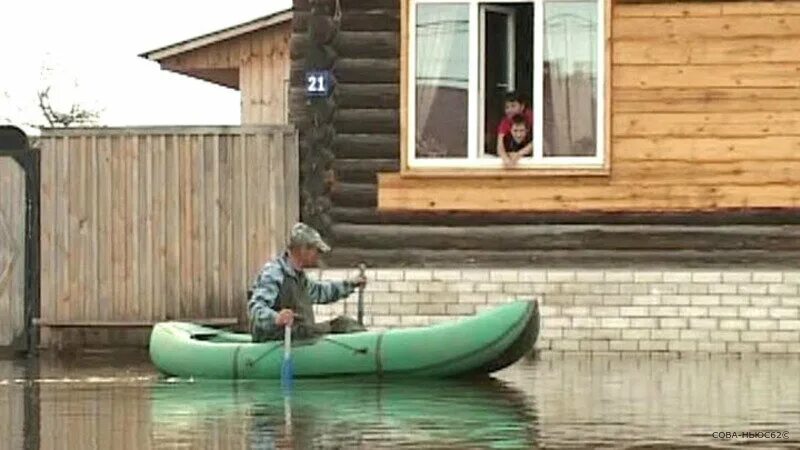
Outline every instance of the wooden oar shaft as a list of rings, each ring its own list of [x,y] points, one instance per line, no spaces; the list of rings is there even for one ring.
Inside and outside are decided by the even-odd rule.
[[[359,288],[358,301],[358,323],[363,326],[363,316],[364,312],[363,295],[364,287],[362,284]],[[365,275],[366,265],[363,263],[359,263],[359,273],[362,278]]]

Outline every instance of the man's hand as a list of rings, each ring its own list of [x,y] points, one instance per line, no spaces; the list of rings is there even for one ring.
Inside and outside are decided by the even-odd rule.
[[[281,326],[292,326],[294,318],[294,314],[292,310],[288,309],[282,309],[275,318],[276,325]]]
[[[367,279],[366,276],[360,275],[357,276],[349,280],[349,282],[352,286],[357,287],[365,287],[367,283]]]

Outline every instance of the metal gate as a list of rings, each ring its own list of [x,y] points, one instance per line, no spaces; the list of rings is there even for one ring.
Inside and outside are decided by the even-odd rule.
[[[25,134],[15,126],[0,126],[0,350],[27,351],[35,348],[36,342],[33,320],[38,314],[39,276],[38,250],[39,236],[38,216],[39,204],[39,163],[38,150],[30,148]]]

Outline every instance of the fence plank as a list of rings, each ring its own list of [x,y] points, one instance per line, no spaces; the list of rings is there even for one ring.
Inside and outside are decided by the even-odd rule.
[[[61,139],[61,153],[57,155],[58,161],[56,180],[56,189],[57,199],[56,214],[57,252],[57,260],[55,266],[58,271],[57,291],[58,295],[55,305],[55,312],[58,318],[70,318],[67,310],[69,290],[68,282],[69,278],[69,266],[67,256],[67,251],[69,246],[68,237],[67,209],[68,199],[68,191],[69,149],[69,138]]]
[[[164,320],[164,278],[165,268],[164,227],[166,215],[165,208],[165,184],[164,180],[165,168],[165,137],[161,135],[153,135],[150,142],[152,155],[148,165],[151,176],[149,181],[152,211],[152,218],[151,225],[153,234],[151,239],[150,254],[153,259],[150,269],[152,298],[151,305],[150,318],[158,320]]]
[[[232,148],[233,152],[234,175],[232,185],[233,189],[232,206],[233,254],[234,256],[232,270],[234,293],[246,291],[249,280],[246,274],[247,268],[247,243],[249,239],[247,232],[247,219],[248,211],[246,207],[247,189],[247,163],[244,157],[244,152],[246,141],[243,134],[234,136]]]
[[[51,151],[42,152],[40,159],[40,172],[41,179],[40,190],[41,194],[40,205],[40,258],[41,262],[40,281],[40,313],[42,317],[56,317],[54,308],[57,301],[57,290],[55,284],[57,267],[56,263],[55,238],[55,216],[56,212],[55,183],[56,151]],[[43,148],[58,149],[58,137],[47,137],[42,139]],[[42,330],[40,340],[50,342],[50,330]]]
[[[231,244],[231,185],[232,173],[231,169],[230,136],[219,136],[219,168],[218,181],[219,185],[218,224],[219,247],[218,260],[219,299],[220,311],[226,315],[231,315],[234,310],[232,291],[232,278],[231,274],[233,254]]]
[[[180,171],[181,213],[180,222],[176,231],[181,240],[180,253],[180,270],[181,276],[180,307],[177,312],[176,317],[192,314],[191,304],[194,300],[192,268],[191,262],[193,254],[192,239],[193,230],[192,217],[191,191],[192,175],[190,141],[190,137],[186,136],[181,139],[181,146],[178,150],[180,161]]]

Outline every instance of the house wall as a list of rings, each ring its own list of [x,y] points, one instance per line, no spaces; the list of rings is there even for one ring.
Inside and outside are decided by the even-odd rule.
[[[610,58],[608,94],[610,98],[610,173],[597,176],[539,176],[528,173],[495,173],[493,177],[472,177],[454,172],[447,177],[410,178],[394,173],[381,173],[378,185],[378,208],[384,210],[549,211],[687,211],[744,208],[796,208],[800,202],[800,82],[800,2],[659,2],[615,2],[610,9]]]
[[[288,124],[288,95],[290,63],[289,58],[289,43],[291,32],[291,22],[286,22],[164,59],[161,63],[163,68],[211,80],[241,91],[241,119],[243,124]]]

